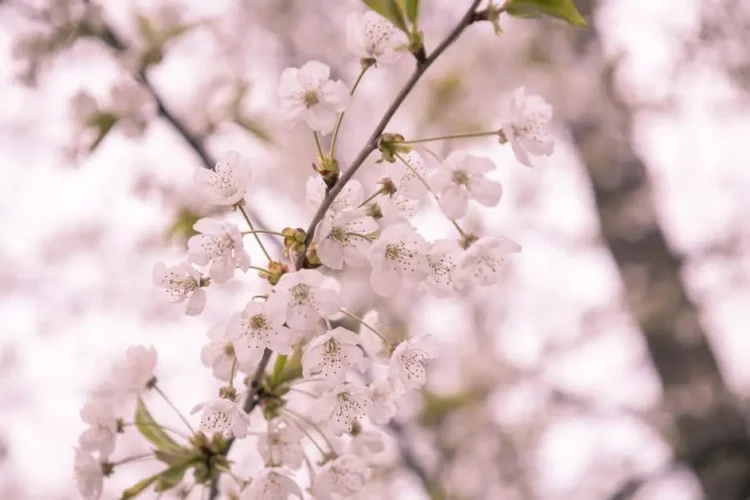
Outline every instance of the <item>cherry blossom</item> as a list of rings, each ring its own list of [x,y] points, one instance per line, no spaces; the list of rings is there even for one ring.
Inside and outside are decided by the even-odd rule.
[[[299,429],[283,418],[277,418],[268,423],[268,433],[259,437],[257,445],[259,453],[267,465],[285,466],[295,470],[300,467],[302,463],[304,455],[301,443],[303,433]]]
[[[201,288],[202,280],[201,274],[188,263],[184,262],[172,267],[167,267],[163,262],[159,262],[154,265],[153,272],[153,281],[156,286],[164,289],[164,290],[172,302],[181,302],[186,301],[186,314],[192,316],[200,314],[204,309],[206,301],[206,296],[205,291]]]
[[[207,218],[199,219],[192,228],[202,234],[193,235],[188,241],[188,255],[193,262],[200,265],[211,265],[209,272],[210,277],[220,284],[232,278],[236,267],[244,272],[248,271],[250,264],[250,258],[243,245],[242,234],[236,225]]]
[[[361,183],[356,180],[350,180],[343,188],[332,202],[329,208],[329,213],[341,211],[348,208],[356,208],[361,204],[364,199],[364,191]],[[321,176],[314,176],[309,178],[306,184],[306,197],[307,205],[312,209],[317,209],[326,197],[327,187]]]
[[[330,68],[321,62],[312,60],[306,63],[300,68],[287,68],[282,72],[278,92],[280,99],[281,111],[286,118],[293,121],[302,120],[313,130],[325,135],[333,130],[338,114],[346,109],[350,99],[348,87],[340,80],[335,81],[329,80]]]
[[[499,182],[485,178],[485,174],[495,169],[495,165],[490,159],[471,155],[459,150],[448,156],[441,167],[430,175],[430,184],[438,197],[441,209],[449,219],[457,219],[466,215],[469,200],[473,199],[482,205],[488,207],[496,206],[500,199],[502,192],[502,188]]]
[[[403,280],[414,282],[425,278],[429,271],[429,266],[426,255],[428,250],[427,242],[409,224],[404,223],[391,226],[385,229],[369,249],[368,258],[372,266],[370,282],[373,289],[378,295],[385,296],[391,295],[400,287]]]
[[[554,141],[548,133],[547,128],[552,116],[552,108],[542,97],[535,95],[526,95],[524,87],[520,87],[504,98],[503,105],[501,131],[502,135],[511,145],[516,158],[522,163],[530,167],[532,166],[530,156],[548,156],[552,154],[554,149]]]
[[[209,343],[203,346],[200,353],[201,361],[204,366],[211,368],[214,376],[218,379],[224,381],[229,381],[231,377],[232,366],[235,362],[235,350],[233,340],[228,331],[227,324],[220,324],[208,331]],[[237,370],[245,372],[249,372],[253,369],[253,365],[244,364],[237,359]]]
[[[360,457],[370,464],[378,462],[388,450],[388,446],[386,441],[386,437],[382,432],[368,431],[362,431],[353,438],[349,446],[349,452],[355,456]]]
[[[328,427],[338,437],[345,432],[350,432],[354,423],[363,418],[371,408],[372,402],[366,388],[360,384],[352,382],[345,382],[326,391],[313,404],[311,411],[312,416],[321,420],[326,420]]]
[[[242,201],[245,195],[250,178],[250,171],[246,168],[237,152],[225,152],[215,166],[214,170],[202,168],[197,168],[194,172],[193,178],[199,193],[207,202],[218,205],[234,205]]]
[[[344,263],[353,266],[364,266],[367,261],[366,254],[370,244],[369,236],[379,230],[378,223],[358,209],[345,209],[340,212],[328,215],[321,220],[315,233],[315,241],[317,245],[317,253],[322,264],[330,268],[338,270],[343,269]]]
[[[476,283],[486,286],[497,282],[504,264],[505,260],[509,254],[520,252],[521,248],[518,244],[507,238],[484,237],[480,239],[471,245],[464,253],[455,270],[459,275],[463,283]]]
[[[348,368],[355,368],[362,372],[366,370],[368,365],[363,352],[359,344],[360,340],[358,335],[342,327],[338,327],[316,338],[309,344],[302,358],[303,376],[308,377],[319,374],[330,385],[341,384],[346,378]]]
[[[428,192],[428,188],[425,184],[427,176],[427,171],[424,158],[417,151],[413,151],[399,156],[402,161],[392,162],[384,162],[384,172],[379,182],[383,187],[387,194],[391,194],[395,193],[406,198],[414,200],[418,200],[425,196]]]
[[[284,468],[264,468],[255,476],[249,485],[242,492],[239,500],[288,500],[292,496],[302,499],[303,495],[299,486],[289,475],[290,473]]]
[[[348,17],[346,26],[347,34],[347,45],[350,52],[361,59],[372,60],[380,64],[390,64],[395,62],[405,53],[407,42],[404,37],[389,21],[372,11],[367,11],[361,15],[353,13]]]
[[[380,196],[367,206],[367,214],[376,219],[381,230],[395,224],[404,223],[416,213],[420,201],[407,198],[396,193],[396,194]]]
[[[103,476],[101,464],[91,455],[80,449],[76,449],[74,463],[74,476],[77,488],[82,497],[86,500],[97,500],[101,497],[103,486]]]
[[[137,138],[142,135],[148,123],[149,115],[147,108],[151,102],[151,97],[147,90],[140,85],[134,82],[125,81],[117,84],[110,89],[110,95],[112,111],[117,118],[117,126],[128,138]]]
[[[289,328],[301,332],[310,332],[314,331],[321,318],[329,318],[337,313],[341,306],[341,301],[334,289],[324,286],[325,278],[319,271],[304,269],[296,272],[284,274],[275,288],[275,292],[269,300],[285,311],[285,319]]]
[[[229,323],[228,336],[233,339],[236,356],[241,364],[254,364],[260,359],[264,350],[268,348],[278,353],[284,354],[289,353],[295,339],[292,331],[285,327],[282,311],[267,302],[249,302],[241,314],[235,315]]]
[[[370,396],[372,403],[368,414],[373,423],[377,425],[387,425],[395,415],[397,411],[397,407],[395,401],[395,395],[391,386],[388,381],[380,381],[372,384],[368,387]]]
[[[328,462],[321,468],[320,472],[316,477],[311,490],[317,500],[344,498],[357,494],[363,487],[369,476],[369,467],[365,461],[354,455],[343,455]]]
[[[460,257],[461,250],[456,241],[447,239],[443,239],[433,242],[427,255],[427,259],[430,267],[430,272],[424,282],[433,295],[440,298],[444,298],[453,295],[458,287],[458,283],[454,279],[453,275]]]
[[[121,390],[138,394],[146,390],[155,380],[154,372],[157,361],[157,351],[152,347],[146,348],[142,346],[135,346],[127,348],[124,361],[115,365],[112,370],[114,382]]]
[[[214,434],[220,434],[225,438],[235,437],[240,438],[246,437],[250,423],[250,419],[241,406],[228,399],[219,398],[212,401],[198,404],[192,409],[191,414],[195,413],[202,410],[202,412],[199,430],[210,436]]]
[[[389,366],[389,380],[396,391],[400,392],[422,388],[426,380],[426,373],[424,362],[437,357],[437,350],[430,335],[422,335],[408,340],[399,344],[393,352]]]
[[[103,402],[89,402],[83,408],[80,413],[82,420],[90,426],[79,436],[79,446],[82,451],[89,452],[97,451],[102,458],[106,458],[114,451],[117,429],[117,420],[111,405]]]

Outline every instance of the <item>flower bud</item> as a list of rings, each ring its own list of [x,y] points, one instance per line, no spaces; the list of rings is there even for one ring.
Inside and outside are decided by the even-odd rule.
[[[328,188],[331,189],[338,179],[339,175],[339,165],[337,160],[332,155],[328,154],[318,158],[313,165],[314,170],[320,174]]]
[[[268,266],[268,271],[262,274],[262,277],[268,280],[271,285],[276,285],[282,275],[288,272],[288,267],[284,263],[277,261],[271,261]]]
[[[284,235],[284,246],[290,255],[296,255],[303,252],[306,238],[306,232],[301,228],[292,228],[288,227],[281,230]]]

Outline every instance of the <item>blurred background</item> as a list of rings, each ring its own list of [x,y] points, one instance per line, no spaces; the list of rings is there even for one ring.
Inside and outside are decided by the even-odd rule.
[[[395,438],[395,457],[361,498],[427,499],[734,500],[750,498],[750,439],[747,426],[750,390],[750,127],[750,3],[740,0],[575,0],[591,27],[582,29],[552,19],[501,19],[503,34],[497,37],[489,23],[476,24],[432,67],[386,129],[412,138],[497,128],[500,96],[522,85],[553,104],[556,153],[529,170],[493,139],[445,142],[435,147],[440,156],[463,147],[494,158],[505,195],[496,209],[473,209],[465,224],[477,233],[508,236],[524,246],[500,284],[445,301],[408,294],[377,302],[361,285],[366,276],[351,275],[343,284],[350,309],[364,314],[375,303],[389,332],[434,333],[444,352],[432,365],[426,389],[410,398],[390,431]],[[229,148],[241,152],[254,172],[249,211],[267,228],[306,227],[314,211],[305,204],[305,185],[316,148],[309,131],[278,122],[276,88],[280,71],[315,58],[331,65],[334,76],[352,84],[360,63],[345,50],[345,17],[365,7],[356,0],[106,0],[0,0],[0,499],[77,499],[72,479],[73,449],[84,426],[77,412],[91,394],[101,389],[127,345],[144,344],[158,348],[160,383],[184,411],[214,394],[217,384],[198,360],[207,330],[241,307],[259,286],[252,273],[211,289],[205,314],[193,319],[166,301],[150,280],[154,261],[181,259],[194,221],[217,210],[200,202],[192,186],[192,173]],[[369,71],[351,105],[339,143],[345,169],[409,73],[414,60],[404,57],[398,64]],[[467,1],[423,0],[420,16],[428,53],[464,13]],[[452,234],[435,207],[426,203],[415,222],[428,240]],[[73,97],[82,89],[122,120],[85,123],[89,105]],[[105,498],[112,498],[144,474],[136,468],[107,479]],[[377,179],[372,159],[357,174],[365,183]],[[134,437],[124,448],[142,446]]]

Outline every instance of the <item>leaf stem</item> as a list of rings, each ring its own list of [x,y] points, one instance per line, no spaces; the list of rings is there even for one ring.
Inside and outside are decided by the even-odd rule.
[[[153,388],[164,400],[174,411],[188,428],[192,434],[196,434],[194,430],[187,419],[165,394],[158,385],[154,385]]]
[[[264,246],[258,235],[258,230],[255,229],[247,212],[245,208],[245,204],[244,200],[237,204],[238,208],[242,214],[251,230],[259,246],[269,262],[272,262],[272,258]]]

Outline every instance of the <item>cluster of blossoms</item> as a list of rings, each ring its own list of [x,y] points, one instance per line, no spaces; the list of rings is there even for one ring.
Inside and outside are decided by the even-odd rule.
[[[449,297],[474,287],[496,284],[507,258],[521,248],[508,238],[473,235],[459,226],[473,202],[492,208],[500,202],[502,185],[488,176],[497,168],[490,159],[458,150],[431,168],[414,145],[439,138],[408,141],[398,134],[381,134],[378,182],[373,187],[339,176],[334,148],[339,126],[354,92],[341,80],[331,80],[329,66],[312,60],[301,67],[284,70],[279,83],[280,111],[287,120],[303,122],[317,135],[333,134],[330,151],[317,156],[318,173],[307,181],[307,202],[322,212],[310,232],[289,228],[278,232],[254,229],[245,208],[251,172],[237,153],[226,153],[211,170],[198,168],[193,175],[198,194],[209,203],[240,210],[250,226],[246,231],[224,220],[201,219],[193,226],[197,234],[188,241],[187,260],[175,265],[155,264],[153,279],[172,301],[185,303],[187,315],[201,314],[206,302],[206,288],[254,268],[270,286],[267,293],[251,298],[243,309],[210,330],[200,361],[225,383],[216,399],[197,405],[192,412],[200,412],[200,424],[187,445],[178,445],[171,438],[144,434],[158,449],[157,457],[172,467],[126,492],[126,499],[153,485],[157,492],[177,485],[188,468],[194,468],[197,483],[215,482],[227,498],[271,500],[305,496],[295,472],[308,462],[303,444],[308,438],[322,455],[306,489],[316,499],[346,498],[359,493],[370,476],[372,464],[368,457],[385,446],[377,427],[387,425],[397,414],[400,397],[425,385],[428,361],[437,356],[437,346],[428,334],[393,342],[369,321],[345,311],[336,278],[351,268],[370,268],[370,287],[377,296],[388,297],[408,287],[423,287],[436,297]],[[119,462],[109,462],[117,433],[125,425],[106,404],[91,403],[82,410],[82,419],[91,426],[82,436],[76,458],[76,474],[83,497],[98,498],[103,478]],[[530,165],[530,156],[551,155],[553,143],[546,130],[552,111],[544,101],[519,89],[509,96],[500,129],[476,135],[495,135],[501,143],[509,142],[520,162]],[[406,40],[389,22],[370,11],[361,16],[354,13],[347,23],[349,50],[362,59],[362,71],[395,61],[408,50]],[[139,393],[156,387],[154,351],[140,347],[129,350],[126,364],[117,368],[117,383],[138,397],[135,426],[149,419]],[[410,220],[430,195],[458,231],[458,238],[427,242]],[[266,466],[248,479],[232,474],[226,456],[234,440],[257,435],[257,449]],[[344,321],[355,321],[381,339],[383,349],[374,354],[364,348],[363,335],[344,327]],[[272,259],[257,236],[262,232],[283,238],[285,251],[277,260]],[[267,267],[251,266],[244,238],[255,238],[268,258]],[[252,429],[248,413],[259,406],[266,421],[265,430]],[[312,398],[303,410],[292,410],[290,392],[299,392]],[[247,375],[244,390],[234,389],[241,372]],[[295,386],[309,382],[304,391]]]

